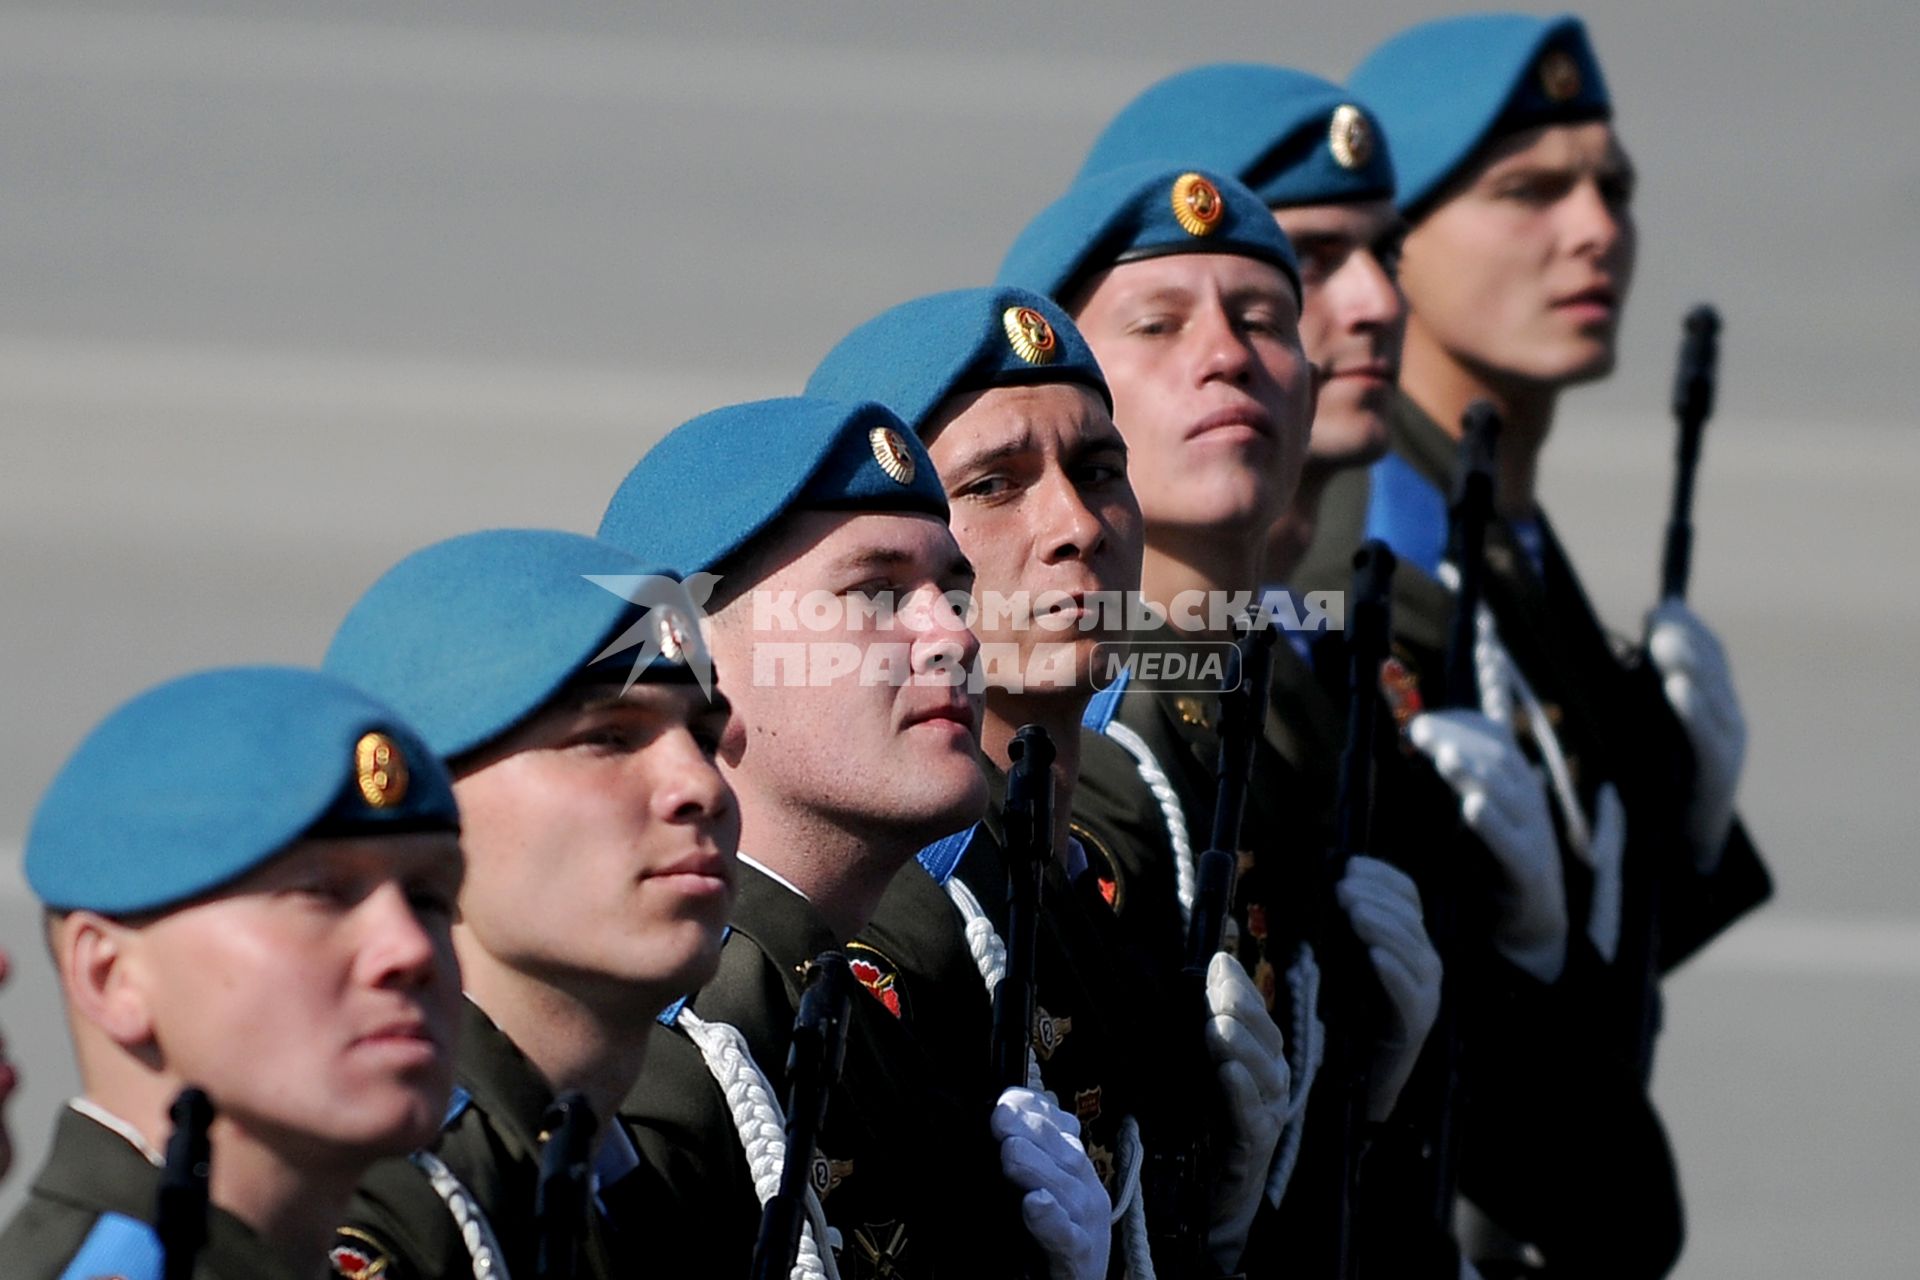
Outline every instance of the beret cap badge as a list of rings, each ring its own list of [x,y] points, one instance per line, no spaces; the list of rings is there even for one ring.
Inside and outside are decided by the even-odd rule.
[[[355,775],[359,792],[368,805],[376,809],[390,808],[401,803],[405,798],[409,781],[407,764],[398,744],[386,734],[376,731],[363,734],[354,749]]]
[[[1566,49],[1556,47],[1547,51],[1539,60],[1537,71],[1542,91],[1551,103],[1564,103],[1577,97],[1583,90],[1583,81],[1578,62]]]
[[[875,426],[868,432],[868,441],[876,462],[888,477],[903,486],[912,484],[915,472],[915,462],[904,441],[896,431],[889,427]]]
[[[1218,189],[1204,176],[1189,171],[1176,179],[1171,190],[1171,201],[1174,217],[1183,230],[1195,237],[1209,235],[1218,225],[1225,213],[1225,203]]]
[[[684,665],[687,659],[689,626],[678,610],[669,605],[660,605],[653,612],[653,627],[661,658],[667,662]]]
[[[1012,348],[1022,361],[1030,365],[1041,365],[1051,362],[1059,352],[1059,341],[1047,319],[1034,309],[1022,305],[1006,308],[1002,316],[1004,330]]]
[[[1372,157],[1374,150],[1373,132],[1366,118],[1358,108],[1351,104],[1342,104],[1333,112],[1329,126],[1328,145],[1334,160],[1344,169],[1352,170],[1364,167]]]

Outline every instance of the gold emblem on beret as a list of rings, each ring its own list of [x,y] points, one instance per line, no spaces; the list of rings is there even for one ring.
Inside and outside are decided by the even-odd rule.
[[[1355,105],[1343,104],[1333,112],[1330,123],[1328,142],[1329,148],[1337,164],[1346,169],[1357,169],[1366,165],[1374,153],[1374,139],[1371,127],[1363,113]]]
[[[686,620],[682,618],[678,610],[668,605],[660,605],[652,611],[651,622],[660,657],[670,663],[684,665],[689,644],[688,640],[689,630]]]
[[[869,431],[869,444],[876,462],[889,477],[901,485],[911,485],[915,474],[915,462],[901,435],[890,427],[876,426]]]
[[[1055,332],[1044,316],[1034,309],[1022,306],[1006,308],[1002,317],[1005,333],[1015,353],[1029,365],[1041,365],[1050,362],[1058,353],[1059,343]]]
[[[1537,72],[1542,90],[1549,101],[1555,103],[1565,103],[1582,93],[1583,81],[1579,66],[1574,57],[1564,49],[1555,48],[1546,52],[1538,62]]]
[[[1225,212],[1223,199],[1214,184],[1200,174],[1190,172],[1179,177],[1172,186],[1171,202],[1174,215],[1181,228],[1192,236],[1203,236],[1211,233],[1220,222]]]
[[[354,751],[356,782],[361,795],[368,805],[377,809],[389,808],[402,803],[408,789],[409,775],[406,762],[398,744],[386,734],[377,731],[364,734],[358,741]]]

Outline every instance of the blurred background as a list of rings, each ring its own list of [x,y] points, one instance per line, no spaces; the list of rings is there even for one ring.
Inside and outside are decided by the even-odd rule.
[[[793,390],[838,336],[882,307],[924,291],[986,281],[1018,227],[1061,188],[1108,114],[1152,80],[1203,60],[1287,62],[1339,78],[1383,36],[1450,5],[1114,4],[854,3],[733,9],[703,4],[282,4],[0,4],[0,528],[6,607],[0,638],[0,939],[17,961],[0,1022],[26,1083],[9,1110],[19,1152],[0,1215],[17,1205],[73,1078],[53,982],[18,867],[36,797],[85,729],[140,687],[192,668],[239,661],[315,662],[345,606],[393,560],[427,541],[487,524],[591,528],[623,471],[662,431],[715,404]],[[1699,489],[1694,601],[1730,647],[1753,734],[1742,807],[1779,880],[1778,900],[1673,979],[1656,1083],[1690,1196],[1685,1277],[1913,1276],[1920,1156],[1920,862],[1913,855],[1916,587],[1920,442],[1907,410],[1916,334],[1920,8],[1909,1],[1811,6],[1775,0],[1615,1],[1587,16],[1639,169],[1642,254],[1617,376],[1568,398],[1547,458],[1546,501],[1609,622],[1632,633],[1653,592],[1672,459],[1667,394],[1682,311],[1712,299],[1726,318],[1721,390]],[[208,787],[247,767],[206,750]]]

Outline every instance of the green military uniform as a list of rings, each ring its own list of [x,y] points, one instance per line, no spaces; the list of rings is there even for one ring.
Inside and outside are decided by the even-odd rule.
[[[1166,814],[1153,794],[1141,783],[1131,757],[1114,741],[1091,729],[1083,728],[1080,735],[1081,767],[1072,804],[1071,829],[1085,851],[1100,891],[1136,953],[1146,958],[1156,973],[1176,972],[1185,961],[1186,931],[1179,905],[1176,874],[1168,841]]]
[[[1649,930],[1655,940],[1656,976],[1675,967],[1771,894],[1771,883],[1743,823],[1736,818],[1716,869],[1704,875],[1696,873],[1684,826],[1692,779],[1691,748],[1659,685],[1600,624],[1544,513],[1539,513],[1539,570],[1512,524],[1496,519],[1487,530],[1485,597],[1503,643],[1538,695],[1562,747],[1583,803],[1590,806],[1601,784],[1614,782],[1627,809],[1627,902],[1658,902],[1657,919],[1626,919],[1625,936]],[[1403,563],[1394,580],[1395,639],[1423,689],[1438,689],[1452,594],[1417,568]],[[1451,490],[1457,444],[1409,398],[1399,395],[1389,416],[1391,451],[1441,494]],[[1365,528],[1370,501],[1368,476],[1352,472],[1335,480],[1323,504],[1323,533],[1301,575],[1306,587],[1343,585],[1335,536]],[[1634,878],[1651,868],[1660,881],[1652,894]],[[1574,919],[1584,919],[1585,893],[1575,888]],[[1639,1029],[1621,1012],[1623,1034],[1637,1037]],[[1570,858],[1573,886],[1585,879]],[[1637,1005],[1640,996],[1629,989],[1622,998]],[[1640,975],[1620,975],[1630,989]],[[1531,727],[1521,724],[1523,743]]]
[[[839,1234],[838,1267],[843,1278],[1011,1275],[1019,1229],[1011,1194],[1004,1194],[987,1118],[991,1097],[958,1095],[949,1085],[954,1073],[933,1059],[917,1036],[913,981],[882,951],[852,947],[847,953],[866,994],[855,993],[841,1084],[832,1091],[817,1150],[815,1183],[829,1226]],[[726,1276],[745,1273],[761,1213],[727,1098],[693,1047],[680,1040],[673,1051],[652,1055],[622,1113],[644,1156],[664,1170],[660,1220],[698,1224],[706,1270]],[[685,1006],[702,1019],[738,1028],[779,1104],[786,1104],[786,1061],[806,963],[838,943],[807,899],[750,865],[743,867],[731,928],[715,978]]]
[[[1332,905],[1324,861],[1331,842],[1340,728],[1339,714],[1312,669],[1285,640],[1275,644],[1271,703],[1255,753],[1244,815],[1233,916],[1239,955],[1286,1038],[1289,1067],[1297,1089],[1312,1073],[1305,1053],[1319,1001],[1304,979],[1303,952],[1315,949]],[[1157,772],[1179,799],[1178,812],[1168,815],[1169,843],[1185,842],[1196,856],[1210,842],[1217,785],[1219,694],[1191,687],[1135,679],[1095,700],[1088,723],[1146,752],[1146,765],[1133,754],[1090,756],[1083,764],[1084,784],[1075,798],[1075,819],[1094,825],[1112,821],[1111,798]],[[1309,1111],[1295,1173],[1279,1212],[1259,1215],[1244,1265],[1250,1273],[1282,1258],[1298,1266],[1304,1241],[1326,1234],[1307,1227],[1330,1211],[1324,1199],[1335,1179],[1314,1174],[1333,1153]],[[1166,630],[1137,637],[1134,651],[1186,644],[1202,655],[1209,650]],[[1120,903],[1122,917],[1145,904]]]
[[[1174,911],[1171,859],[1143,854],[1137,843],[1152,836],[1144,822],[1158,818],[1135,785],[1128,805],[1125,786],[1116,786],[1119,822],[1105,814],[1073,824],[1074,850],[1058,852],[1043,871],[1035,964],[1033,1050],[1044,1086],[1081,1124],[1081,1139],[1110,1197],[1123,1195],[1123,1128],[1130,1117],[1150,1144],[1174,1145],[1193,1136],[1182,1131],[1168,1100],[1195,1098],[1203,1116],[1214,1085],[1197,1015],[1181,1037],[1162,967],[1118,921],[1111,903],[1141,894],[1139,919],[1154,918],[1154,878],[1165,879],[1160,905]],[[1010,865],[1004,843],[1005,772],[988,764],[991,800],[986,818],[974,828],[930,849],[901,873],[861,938],[896,960],[916,994],[915,1014],[925,1023],[976,1028],[977,1039],[960,1049],[968,1072],[986,1067],[991,999],[968,948],[958,912],[940,885],[952,878],[964,885],[998,939],[1006,939],[1011,901]],[[1112,745],[1087,733],[1083,745],[1104,754]],[[1110,1256],[1116,1275],[1125,1263],[1121,1249]]]
[[[1604,783],[1614,783],[1628,812],[1624,937],[1651,939],[1652,970],[1604,962],[1583,929],[1594,889],[1589,868],[1567,848],[1562,854],[1573,921],[1566,973],[1547,988],[1486,953],[1468,952],[1472,964],[1461,986],[1474,996],[1463,1012],[1461,1188],[1502,1226],[1538,1245],[1558,1274],[1661,1275],[1678,1251],[1683,1230],[1678,1182],[1666,1136],[1642,1086],[1645,1064],[1636,1060],[1644,1019],[1657,1016],[1657,979],[1769,895],[1768,879],[1743,825],[1736,821],[1718,867],[1709,875],[1696,872],[1684,825],[1693,762],[1685,734],[1649,673],[1626,660],[1601,627],[1544,515],[1540,518],[1539,572],[1515,528],[1497,519],[1488,527],[1484,597],[1508,651],[1539,697],[1585,807]],[[1411,682],[1394,692],[1406,713],[1440,690],[1453,593],[1404,559],[1393,579],[1394,655]],[[1343,561],[1370,522],[1371,483],[1365,471],[1337,476],[1323,500],[1321,531],[1300,576],[1303,587],[1340,587],[1347,577]],[[1396,398],[1389,417],[1392,451],[1438,493],[1450,492],[1458,445],[1405,395]],[[1523,747],[1533,752],[1532,725],[1516,722]],[[1642,1224],[1631,1234],[1612,1229],[1623,1219]],[[1462,917],[1462,938],[1476,936],[1470,917]]]
[[[361,1183],[334,1249],[335,1272],[351,1279],[426,1280],[489,1275],[475,1248],[496,1254],[511,1276],[533,1276],[538,1245],[535,1210],[542,1151],[548,1137],[542,1122],[555,1097],[551,1088],[515,1044],[470,1001],[464,1011],[456,1090],[444,1128],[429,1154],[458,1182],[457,1188],[436,1175],[421,1156],[383,1161]],[[614,1162],[624,1175],[592,1196],[575,1228],[582,1278],[634,1275],[643,1257],[635,1247],[646,1225],[631,1214],[649,1205],[658,1177],[645,1163]],[[659,1239],[648,1233],[646,1266],[658,1265]],[[626,1135],[609,1132],[603,1140],[624,1148]],[[469,1228],[476,1211],[486,1226],[484,1235]]]
[[[79,1111],[68,1109],[60,1115],[49,1155],[18,1213],[0,1236],[0,1253],[7,1275],[21,1280],[159,1280],[162,1252],[148,1222],[154,1213],[161,1172],[129,1139]],[[252,1229],[216,1206],[208,1213],[207,1236],[192,1273],[195,1280],[303,1280]]]

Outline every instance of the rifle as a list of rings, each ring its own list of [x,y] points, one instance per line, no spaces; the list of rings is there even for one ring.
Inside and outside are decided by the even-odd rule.
[[[1677,424],[1675,478],[1661,567],[1661,599],[1685,600],[1690,573],[1692,538],[1691,512],[1695,479],[1706,422],[1712,413],[1717,377],[1719,318],[1713,307],[1703,304],[1692,309],[1685,318],[1671,405]],[[1623,889],[1622,934],[1618,960],[1623,972],[1639,973],[1626,1030],[1642,1080],[1649,1079],[1659,1020],[1660,945],[1658,924],[1661,875],[1657,867],[1638,865],[1628,867]],[[1661,678],[1645,652],[1640,653],[1636,675],[1651,687],[1648,697],[1664,702]]]
[[[1346,1280],[1358,1274],[1353,1226],[1358,1214],[1369,1070],[1363,1033],[1378,1004],[1367,956],[1338,907],[1334,891],[1353,857],[1371,852],[1375,761],[1380,739],[1380,669],[1389,652],[1391,629],[1390,587],[1396,559],[1385,543],[1370,539],[1354,555],[1353,599],[1349,609],[1349,691],[1347,737],[1341,759],[1334,848],[1326,862],[1324,921],[1328,936],[1324,952],[1325,992],[1322,1007],[1329,1026],[1323,1071],[1333,1093],[1334,1135],[1339,1194],[1334,1227],[1333,1276]]]
[[[597,1121],[582,1092],[568,1089],[548,1106],[541,1123],[545,1136],[535,1194],[536,1272],[537,1280],[573,1280],[579,1272],[580,1233],[585,1220],[590,1171],[590,1151]]]
[[[1449,558],[1459,577],[1444,659],[1444,706],[1478,711],[1481,700],[1475,660],[1478,618],[1485,577],[1485,536],[1493,510],[1493,459],[1501,421],[1492,403],[1477,400],[1463,415],[1455,496],[1449,512]],[[1451,1233],[1458,1182],[1457,1098],[1460,1050],[1460,1006],[1464,993],[1458,947],[1459,868],[1450,865],[1434,868],[1428,878],[1426,924],[1442,963],[1441,1010],[1429,1042],[1433,1047],[1426,1114],[1422,1117],[1426,1207],[1430,1221],[1443,1232]]]
[[[1188,923],[1187,952],[1176,991],[1180,1019],[1203,1034],[1209,1014],[1205,989],[1210,962],[1221,947],[1234,896],[1242,821],[1253,761],[1268,704],[1275,628],[1258,614],[1236,643],[1221,685],[1216,796],[1209,847],[1196,859],[1196,889]],[[1170,1275],[1203,1275],[1209,1214],[1210,1128],[1220,1120],[1204,1098],[1165,1097],[1142,1117],[1148,1131],[1142,1193],[1148,1208],[1150,1246],[1159,1272]]]
[[[180,1092],[169,1109],[174,1128],[167,1144],[164,1165],[156,1197],[155,1228],[164,1255],[163,1280],[191,1280],[198,1254],[207,1239],[211,1153],[209,1133],[215,1110],[206,1092],[191,1085]]]
[[[994,994],[991,1060],[995,1090],[1027,1086],[1028,1056],[1033,1036],[1034,986],[1041,893],[1045,871],[1053,856],[1054,801],[1052,768],[1057,750],[1046,731],[1036,724],[1020,727],[1009,747],[1010,760],[1004,809],[1004,843],[1010,878],[1006,974]]]
[[[1676,472],[1662,562],[1661,599],[1685,599],[1688,584],[1692,541],[1691,513],[1694,484],[1705,425],[1712,413],[1717,377],[1719,318],[1714,308],[1702,303],[1691,310],[1685,318],[1672,404],[1678,427],[1676,446]]]
[[[1256,746],[1260,738],[1267,709],[1272,670],[1272,650],[1278,634],[1270,623],[1258,617],[1236,645],[1234,657],[1222,683],[1216,799],[1209,847],[1196,859],[1196,891],[1189,924],[1187,961],[1183,969],[1183,981],[1199,993],[1203,1007],[1207,968],[1219,948],[1233,896],[1245,803]]]
[[[1009,883],[1005,974],[993,994],[990,1066],[995,1093],[1029,1086],[1028,1065],[1033,1040],[1038,928],[1045,870],[1054,856],[1054,786],[1052,768],[1057,750],[1045,728],[1031,724],[1020,727],[1009,747],[1010,762],[1003,811],[1004,850],[1008,865]],[[1024,1264],[1025,1274],[1035,1280],[1047,1277],[1050,1268],[1039,1245],[1029,1239]]]
[[[827,1111],[830,1091],[839,1081],[844,1063],[852,986],[851,973],[845,956],[836,950],[818,954],[807,967],[805,984],[796,1014],[786,1068],[788,1085],[785,1119],[786,1151],[778,1188],[763,1208],[750,1274],[753,1280],[787,1280],[797,1255],[817,1142]],[[823,1250],[829,1247],[824,1239],[815,1242]]]

